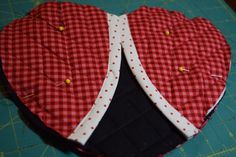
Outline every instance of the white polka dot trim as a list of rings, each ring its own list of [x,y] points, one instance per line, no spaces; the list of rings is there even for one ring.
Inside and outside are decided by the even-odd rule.
[[[169,120],[173,124],[189,139],[200,131],[189,121],[179,113],[176,109],[172,107],[151,82],[146,73],[138,57],[138,54],[132,38],[132,36],[129,28],[128,19],[126,15],[118,16],[107,13],[107,18],[109,29],[109,47],[110,45],[109,60],[107,74],[106,78],[103,83],[102,87],[96,99],[94,104],[89,112],[83,119],[68,138],[80,142],[81,144],[85,144],[99,123],[106,111],[109,106],[118,84],[120,67],[121,61],[121,47],[123,47],[125,56],[128,62],[130,68],[140,85],[149,97],[154,103],[157,107]]]
[[[138,57],[138,54],[134,43],[132,37],[128,22],[128,18],[127,15],[124,15],[120,16],[120,21],[124,24],[122,25],[121,26],[122,33],[125,36],[121,36],[121,40],[125,42],[120,43],[124,49],[124,53],[130,68],[132,72],[135,76],[140,85],[143,89],[145,92],[154,103],[157,107],[169,120],[173,124],[189,139],[190,138],[199,132],[199,129],[198,129],[189,121],[178,112],[175,108],[170,105],[167,101],[160,93],[152,83],[150,79],[148,77]]]
[[[120,33],[120,26],[119,17],[115,15],[109,14],[107,14],[107,17],[109,29],[109,48],[110,46],[109,59],[106,79],[104,81],[101,89],[96,99],[94,104],[89,112],[83,119],[75,129],[74,132],[67,138],[80,142],[81,144],[85,144],[99,123],[108,108],[116,89],[118,83],[121,60],[121,54]]]

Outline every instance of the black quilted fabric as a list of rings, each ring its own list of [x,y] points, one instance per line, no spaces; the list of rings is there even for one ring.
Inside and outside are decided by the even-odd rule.
[[[89,148],[98,149],[98,151],[102,152],[109,157],[156,157],[169,151],[186,140],[182,134],[166,119],[159,110],[155,107],[139,85],[131,72],[125,59],[124,54],[122,57],[121,70],[121,74],[117,89],[108,110],[102,120],[89,140],[86,145]]]

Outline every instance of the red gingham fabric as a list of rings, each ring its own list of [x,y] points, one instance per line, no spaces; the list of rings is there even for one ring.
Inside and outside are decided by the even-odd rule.
[[[101,87],[106,74],[108,61],[109,44],[107,20],[105,12],[95,7],[84,5],[75,5],[72,3],[58,3],[50,2],[39,6],[31,11],[27,17],[16,20],[2,30],[0,36],[1,40],[0,47],[0,54],[5,75],[22,102],[48,126],[63,135],[67,137],[74,129],[91,108],[96,98]],[[71,79],[71,84],[67,85],[65,82],[66,79]],[[58,30],[58,26],[64,26],[64,31]]]
[[[230,48],[222,34],[207,20],[203,18],[188,19],[183,14],[174,11],[170,11],[160,8],[153,8],[144,6],[128,15],[129,23],[132,35],[142,64],[152,82],[156,87],[172,106],[176,108],[179,112],[197,127],[200,128],[203,123],[208,110],[215,104],[225,87],[230,63]],[[183,72],[178,71],[180,66],[185,69]]]
[[[66,137],[71,133],[90,109],[96,98],[104,80],[106,75],[109,51],[109,39],[107,19],[107,13],[95,7],[84,5],[76,5],[72,3],[65,2],[61,3],[51,2],[39,6],[31,11],[28,16],[14,21],[3,29],[0,34],[0,55],[4,72],[10,84],[16,92],[21,101],[49,127],[55,130]],[[133,12],[127,15],[132,35],[142,64],[152,82],[161,93],[168,101],[175,108],[196,126],[200,128],[204,121],[204,118],[207,112],[215,103],[224,89],[229,68],[230,60],[230,49],[224,38],[218,30],[208,21],[202,18],[188,19],[178,12],[172,12],[159,8],[152,8],[144,6]],[[182,66],[187,71],[181,72],[177,69]],[[65,79],[71,79],[70,85],[65,83]],[[64,30],[60,31],[58,26],[64,26]]]

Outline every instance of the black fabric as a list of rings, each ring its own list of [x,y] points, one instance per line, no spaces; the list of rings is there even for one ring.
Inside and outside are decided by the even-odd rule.
[[[1,82],[8,92],[11,98],[20,110],[23,116],[23,120],[26,119],[28,126],[34,131],[46,142],[65,152],[70,151],[77,153],[81,156],[94,156],[92,155],[83,155],[77,148],[92,150],[96,152],[102,152],[107,157],[155,157],[159,154],[161,154],[171,150],[179,144],[185,141],[184,137],[162,114],[152,103],[141,88],[132,74],[124,56],[122,54],[121,71],[120,69],[121,74],[117,89],[109,107],[109,108],[96,129],[84,147],[73,141],[64,138],[55,131],[45,126],[36,115],[33,114],[19,99],[10,86],[0,65]]]
[[[122,59],[120,73],[120,78],[118,84],[118,86],[110,105],[107,111],[96,129],[86,144],[86,147],[94,149],[104,153],[107,157],[157,157],[157,155],[165,153],[171,150],[180,144],[186,141],[185,137],[177,130],[157,108],[151,101],[147,96],[138,83],[133,75],[123,54],[122,55]]]
[[[107,111],[96,129],[86,144],[85,147],[74,141],[66,139],[53,130],[49,128],[21,102],[11,87],[4,74],[2,67],[0,65],[0,80],[8,92],[11,98],[20,110],[22,114],[21,118],[29,124],[28,126],[34,131],[47,143],[65,152],[72,151],[83,157],[94,156],[97,155],[89,155],[82,152],[92,150],[93,153],[99,152],[103,153],[107,157],[157,157],[157,155],[166,153],[185,141],[186,141],[185,137],[177,130],[155,106],[149,99],[139,85],[132,73],[123,54],[122,55],[122,59],[120,72],[121,74],[115,94]],[[209,119],[215,110],[213,110],[205,119]],[[78,151],[78,148],[84,151]]]

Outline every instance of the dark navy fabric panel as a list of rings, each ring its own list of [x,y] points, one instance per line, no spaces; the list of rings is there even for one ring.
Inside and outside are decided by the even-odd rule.
[[[156,157],[161,154],[166,153],[185,141],[186,141],[185,137],[177,130],[157,108],[146,95],[138,83],[133,75],[123,54],[122,55],[122,59],[120,73],[120,79],[118,83],[117,89],[109,107],[107,111],[96,129],[86,144],[86,147],[96,149],[109,157]]]

